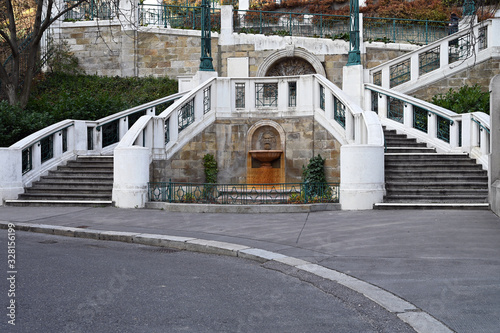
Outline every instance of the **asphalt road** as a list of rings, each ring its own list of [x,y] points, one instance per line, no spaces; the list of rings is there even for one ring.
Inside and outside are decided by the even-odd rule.
[[[0,317],[0,332],[219,332],[413,332],[410,328],[396,317],[364,297],[340,285],[306,273],[298,273],[276,263],[261,264],[245,259],[171,250],[132,244],[16,232],[16,269],[14,286],[6,278],[0,279],[0,303],[4,313]],[[7,230],[0,230],[1,269],[7,277]],[[10,299],[15,299],[15,326],[9,324],[8,309]],[[15,288],[15,297],[8,297],[8,289]]]

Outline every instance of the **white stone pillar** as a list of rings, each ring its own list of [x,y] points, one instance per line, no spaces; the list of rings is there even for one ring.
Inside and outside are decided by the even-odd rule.
[[[239,5],[238,9],[241,10],[249,10],[249,0],[239,0]]]
[[[218,40],[219,45],[234,45],[233,28],[233,7],[230,5],[222,5],[221,8],[221,31],[219,37],[219,42]],[[241,1],[240,4],[241,7]]]
[[[114,180],[112,194],[112,199],[116,207],[123,208],[143,208],[147,200],[147,184],[149,180],[150,149],[146,147],[133,146],[124,148],[116,148],[114,151]]]
[[[489,176],[489,200],[492,211],[496,214],[500,216],[500,75],[497,75],[491,80],[489,88],[491,92],[490,101],[490,115],[491,119],[490,130],[490,136],[491,152],[489,158],[489,168],[488,172]]]
[[[153,140],[152,151],[154,160],[159,160],[166,159],[165,142],[165,122],[163,118],[157,117],[153,117]]]
[[[371,145],[343,145],[341,148],[340,163],[341,161],[340,202],[343,210],[362,210],[373,209],[373,204],[382,202],[385,193],[384,178],[384,147]]]
[[[470,113],[466,113],[461,115],[462,121],[462,151],[468,153],[470,153],[472,149],[473,144],[472,141],[472,124],[473,124],[471,115]]]
[[[74,148],[73,148],[76,155],[85,155],[88,153],[87,146],[87,125],[85,121],[83,121],[75,120],[74,125],[73,136]]]
[[[354,65],[350,66],[343,66],[343,82],[342,89],[348,96],[352,98],[355,103],[361,106],[363,105],[364,92],[363,71],[363,65]]]
[[[22,153],[21,149],[4,148],[0,148],[0,206],[3,205],[5,200],[13,199],[17,199],[18,195],[24,192],[22,180]]]

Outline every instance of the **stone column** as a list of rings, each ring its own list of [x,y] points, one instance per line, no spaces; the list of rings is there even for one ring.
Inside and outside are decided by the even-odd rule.
[[[382,202],[385,193],[384,170],[384,147],[373,145],[342,145],[340,158],[341,162],[340,201],[343,210],[362,210],[373,209],[373,204]]]
[[[497,75],[491,80],[489,88],[491,92],[490,101],[490,130],[491,153],[489,157],[489,168],[488,172],[489,176],[489,200],[492,211],[496,214],[500,216],[500,75]]]
[[[19,194],[24,192],[22,180],[22,153],[21,149],[4,148],[0,148],[0,206],[4,205],[4,200],[12,199],[16,199]]]
[[[116,148],[114,151],[114,180],[112,194],[112,198],[116,207],[123,208],[143,208],[147,200],[147,184],[149,180],[150,149],[146,147],[133,146],[125,148]]]

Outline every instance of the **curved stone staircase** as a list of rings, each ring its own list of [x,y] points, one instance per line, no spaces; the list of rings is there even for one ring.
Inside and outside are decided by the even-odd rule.
[[[108,206],[112,205],[113,172],[113,156],[81,156],[73,161],[69,161],[66,165],[57,167],[57,170],[49,171],[48,175],[42,176],[39,181],[33,183],[31,187],[25,188],[25,193],[19,195],[18,200],[6,200],[6,205],[11,206],[60,206],[64,205],[79,206]]]
[[[488,209],[488,179],[487,172],[473,159],[469,158],[467,154],[439,154],[432,148],[428,148],[425,143],[418,143],[415,139],[411,139],[404,135],[398,134],[393,130],[384,129],[386,143],[385,164],[385,177],[386,195],[383,203],[375,204],[374,209],[413,209],[417,208],[428,209]]]

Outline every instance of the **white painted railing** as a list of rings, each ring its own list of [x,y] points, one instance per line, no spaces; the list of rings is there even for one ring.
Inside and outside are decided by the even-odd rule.
[[[321,75],[305,75],[307,76],[246,78],[213,78],[206,81],[178,100],[158,116],[143,116],[127,133],[115,149],[115,178],[113,194],[113,200],[118,207],[141,207],[146,201],[147,177],[151,160],[170,158],[195,136],[200,133],[217,119],[242,118],[278,118],[304,116],[312,116],[343,145],[377,147],[375,154],[381,155],[382,183],[383,185],[383,132],[378,118],[374,112],[365,112],[358,106],[351,102],[349,97],[341,90]],[[117,160],[128,160],[127,170],[121,167]],[[133,174],[140,175],[141,181],[134,179]]]
[[[111,154],[119,141],[129,129],[129,123],[136,121],[138,116],[142,114],[154,115],[157,108],[182,96],[186,92],[176,94],[114,114],[96,121],[70,120],[65,120],[45,128],[19,141],[7,148],[0,148],[0,205],[7,199],[14,199],[28,186],[50,170],[80,155],[102,155]]]
[[[389,90],[373,84],[365,84],[365,93],[366,109],[376,111],[383,125],[408,135],[437,149],[440,153],[461,152],[467,153],[473,158],[477,159],[484,169],[488,170],[488,155],[491,151],[490,134],[490,116],[482,112],[459,114],[433,104],[393,90]]]
[[[369,70],[369,83],[374,83],[387,89],[391,88],[403,92],[408,92],[442,79],[452,73],[458,71],[463,70],[473,65],[494,57],[500,57],[500,18],[494,18],[474,25],[471,30],[467,25],[459,32],[387,62]]]

